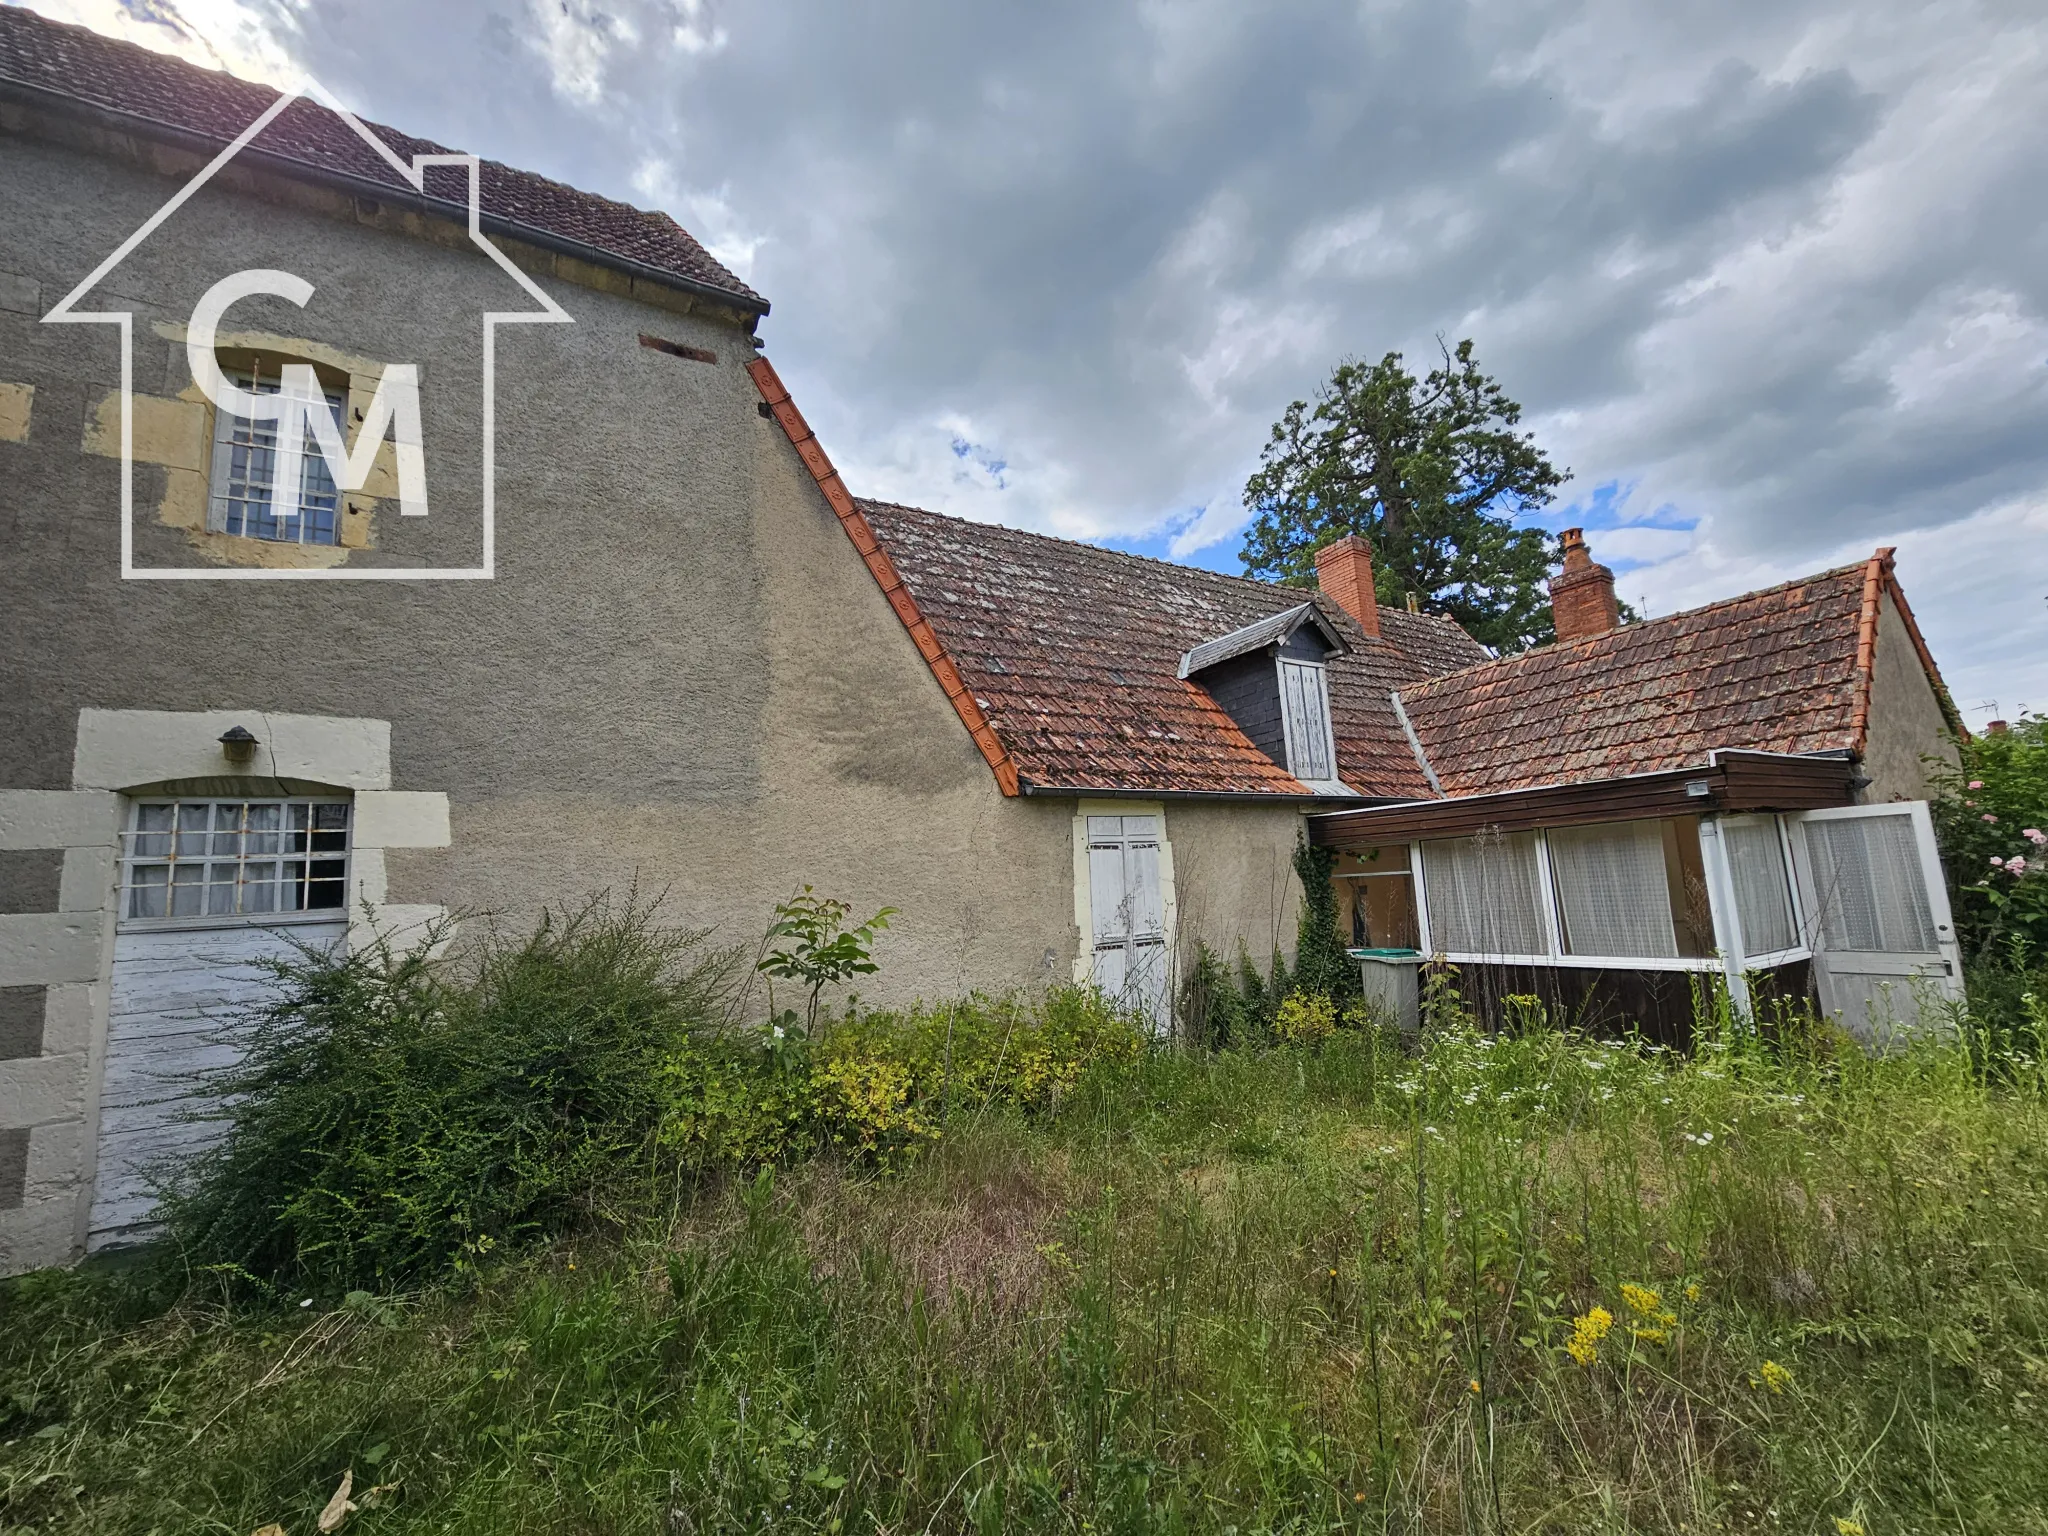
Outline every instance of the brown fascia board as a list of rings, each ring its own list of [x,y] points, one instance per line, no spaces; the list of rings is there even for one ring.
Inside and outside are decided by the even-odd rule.
[[[1014,797],[1023,792],[1019,774],[999,737],[966,684],[827,455],[767,359],[759,357],[745,365],[762,398],[819,487],[847,535],[989,765],[1004,796]]]
[[[722,303],[743,316],[767,316],[769,302],[607,251],[600,248],[478,208],[478,225],[483,231],[619,272],[637,279]],[[47,88],[0,77],[0,97],[69,117],[117,135],[136,135],[198,154],[210,161],[229,141],[168,124],[140,114],[125,112]],[[246,162],[288,179],[324,186],[468,227],[469,206],[401,186],[328,168],[251,145],[235,156],[235,164]]]
[[[1854,760],[1846,753],[1782,754],[1740,749],[1722,749],[1708,753],[1704,764],[1598,780],[1536,786],[1479,795],[1403,802],[1308,816],[1309,841],[1319,846],[1349,847],[1416,838],[1460,836],[1486,827],[1512,832],[1546,827],[1680,815],[1705,810],[1801,810],[1853,803]],[[1708,782],[1712,793],[1701,798],[1686,794],[1686,784],[1696,781]]]

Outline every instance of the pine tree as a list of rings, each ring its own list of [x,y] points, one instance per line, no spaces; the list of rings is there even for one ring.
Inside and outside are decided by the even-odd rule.
[[[1426,611],[1444,614],[1497,653],[1520,650],[1554,637],[1544,583],[1553,561],[1553,539],[1544,530],[1515,521],[1548,504],[1568,474],[1555,468],[1530,434],[1516,431],[1522,409],[1475,363],[1471,340],[1462,341],[1421,381],[1406,370],[1401,353],[1388,353],[1376,364],[1342,363],[1313,403],[1294,401],[1277,424],[1244,494],[1254,516],[1243,555],[1247,575],[1305,585],[1312,579],[1314,550],[1349,532],[1372,544],[1378,599],[1397,609],[1412,592]]]

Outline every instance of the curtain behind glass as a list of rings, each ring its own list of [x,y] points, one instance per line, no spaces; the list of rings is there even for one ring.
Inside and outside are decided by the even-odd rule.
[[[1727,819],[1721,822],[1745,956],[1763,955],[1796,947],[1798,941],[1782,847],[1775,817]]]
[[[1427,842],[1422,845],[1432,945],[1439,952],[1487,955],[1544,955],[1548,948],[1541,913],[1541,899],[1534,833],[1523,833]]]
[[[1804,822],[1807,849],[1812,867],[1827,950],[1890,953],[1928,953],[1938,949],[1930,908],[1922,880],[1918,846],[1910,814],[1819,820]]]
[[[1673,921],[1661,823],[1645,821],[1552,830],[1547,836],[1566,952],[1586,956],[1676,958],[1678,951]]]

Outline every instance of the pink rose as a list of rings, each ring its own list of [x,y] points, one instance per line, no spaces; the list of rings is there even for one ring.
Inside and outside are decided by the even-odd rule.
[[[1981,819],[1988,823],[1997,823],[1998,817],[1991,813],[1983,813]]]
[[[1974,791],[1984,789],[1984,781],[1973,780],[1968,782],[1967,788]]]
[[[2004,861],[1999,855],[1990,855],[1990,864],[1994,867],[2003,868]]]
[[[2044,834],[2040,829],[2032,828],[2024,828],[2021,835],[2037,845],[2048,844],[2048,834]]]

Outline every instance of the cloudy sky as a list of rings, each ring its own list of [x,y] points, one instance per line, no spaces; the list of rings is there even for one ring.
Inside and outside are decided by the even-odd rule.
[[[856,491],[1236,571],[1243,482],[1275,417],[1341,360],[1469,336],[1572,480],[1546,524],[1583,523],[1629,599],[1657,614],[1899,546],[1901,578],[1972,721],[2048,704],[2048,22],[2038,1],[1694,0],[1283,0],[1254,7],[1189,0],[968,6],[915,0],[606,0],[33,0],[38,10],[281,84],[309,70],[366,116],[674,215],[775,304],[763,329],[779,368]]]

